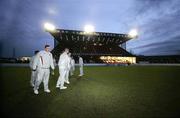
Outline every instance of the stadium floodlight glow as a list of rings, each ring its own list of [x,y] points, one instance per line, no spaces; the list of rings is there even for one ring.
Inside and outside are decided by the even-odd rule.
[[[129,37],[134,38],[136,38],[138,36],[138,32],[137,29],[133,29],[129,32],[128,36],[129,34]]]
[[[49,23],[46,22],[44,25],[44,29],[47,31],[55,31],[55,26],[53,24]]]
[[[85,33],[90,34],[94,32],[95,31],[94,26],[90,25],[85,25],[84,30]]]

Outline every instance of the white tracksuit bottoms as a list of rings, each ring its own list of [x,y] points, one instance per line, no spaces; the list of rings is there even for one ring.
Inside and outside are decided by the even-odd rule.
[[[65,82],[69,82],[69,73],[70,71],[69,68],[66,72],[65,78]]]
[[[56,86],[64,87],[65,77],[66,77],[67,69],[63,68],[59,68],[59,75],[60,73]]]
[[[73,76],[75,69],[74,65],[73,67],[71,67],[70,72],[71,76],[72,74]]]
[[[35,85],[35,81],[37,77],[37,71],[31,71],[31,78],[30,83],[33,87]]]
[[[80,75],[84,75],[83,70],[83,66],[80,66]]]
[[[49,89],[48,86],[49,79],[50,73],[50,69],[46,69],[40,68],[42,69],[38,69],[37,72],[37,78],[35,83],[34,90],[38,90],[39,88],[39,86],[43,80],[44,86],[44,90],[48,90]]]

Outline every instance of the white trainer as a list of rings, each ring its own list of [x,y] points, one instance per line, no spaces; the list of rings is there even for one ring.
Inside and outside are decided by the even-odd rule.
[[[34,87],[34,84],[31,84],[31,87]]]
[[[67,89],[67,87],[63,86],[64,87],[60,87],[60,89]]]
[[[65,82],[68,84],[70,84],[70,82],[68,81]]]
[[[50,90],[48,89],[47,90],[43,90],[45,91],[43,92],[50,93]]]
[[[79,76],[81,77],[84,76],[80,74]]]
[[[39,94],[38,90],[34,90],[34,94],[37,94],[35,95]]]
[[[60,88],[60,86],[56,86],[56,88]]]

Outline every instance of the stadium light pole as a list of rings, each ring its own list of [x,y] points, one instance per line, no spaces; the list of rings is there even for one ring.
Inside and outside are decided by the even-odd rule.
[[[137,38],[138,37],[138,33],[137,29],[134,29],[130,30],[129,34],[128,32],[129,37],[133,38]]]

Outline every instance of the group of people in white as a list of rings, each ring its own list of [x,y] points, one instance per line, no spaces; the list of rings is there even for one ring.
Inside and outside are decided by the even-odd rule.
[[[39,94],[39,92],[38,90],[41,83],[43,82],[44,86],[44,92],[50,93],[51,92],[48,86],[50,73],[53,75],[54,75],[55,63],[53,62],[55,62],[52,55],[50,51],[50,45],[45,45],[45,49],[39,52],[40,51],[35,51],[35,55],[31,58],[30,62],[30,66],[31,70],[32,70],[30,83],[33,88],[34,92],[34,94]],[[68,87],[64,86],[64,83],[70,84],[69,77],[69,75],[73,75],[75,70],[75,60],[71,57],[71,53],[70,53],[68,48],[65,48],[62,54],[60,55],[58,63],[59,70],[59,74],[60,74],[57,81],[56,88],[62,89],[66,89]],[[83,70],[83,60],[81,56],[79,56],[79,62],[80,72],[79,76],[83,76],[84,75]],[[51,71],[50,72],[50,67],[53,70]]]

